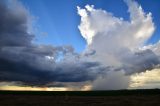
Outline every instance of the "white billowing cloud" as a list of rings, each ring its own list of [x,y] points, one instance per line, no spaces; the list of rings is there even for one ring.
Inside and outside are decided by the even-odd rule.
[[[79,26],[80,31],[82,35],[86,40],[88,44],[91,44],[96,35],[101,37],[103,36],[108,39],[113,39],[117,41],[121,41],[117,43],[122,43],[121,45],[129,47],[136,47],[143,43],[150,38],[155,29],[154,27],[154,23],[152,22],[152,18],[151,13],[145,14],[147,13],[144,13],[142,8],[135,2],[130,0],[126,0],[126,4],[128,5],[129,9],[130,17],[130,21],[126,21],[121,18],[115,17],[113,14],[101,9],[95,9],[93,5],[90,6],[88,5],[85,6],[85,9],[80,9],[82,8],[78,7],[78,13],[81,17],[81,23]]]
[[[151,37],[155,29],[154,24],[152,21],[152,17],[150,12],[149,14],[144,13],[143,9],[134,1],[128,0],[130,1],[126,1],[127,6],[128,4],[130,16],[130,21],[126,21],[121,18],[115,17],[113,14],[101,9],[95,9],[93,5],[92,6],[86,5],[84,9],[79,8],[78,6],[78,13],[81,17],[81,22],[79,26],[79,29],[82,35],[86,40],[88,45],[87,49],[96,51],[96,56],[94,57],[93,55],[92,59],[98,60],[105,64],[112,65],[118,65],[118,66],[122,65],[122,60],[125,60],[122,58],[126,58],[126,56],[135,55],[131,51],[135,50],[137,48],[142,47],[147,40]]]
[[[78,13],[81,17],[81,22],[79,26],[78,27],[82,35],[85,39],[87,43],[88,44],[86,49],[85,52],[91,51],[95,51],[94,55],[88,56],[87,59],[93,61],[97,61],[104,65],[105,66],[109,66],[113,68],[105,71],[112,71],[111,72],[107,73],[106,77],[100,77],[96,80],[93,83],[93,89],[117,89],[128,88],[125,86],[129,86],[129,85],[128,81],[131,79],[127,78],[130,76],[125,76],[125,74],[130,74],[138,72],[141,72],[152,69],[158,65],[159,63],[159,59],[157,59],[157,55],[155,51],[151,49],[150,50],[147,44],[146,49],[144,49],[145,45],[144,45],[147,40],[153,35],[155,28],[154,24],[152,20],[152,14],[150,13],[145,13],[142,8],[142,7],[138,5],[138,3],[132,0],[124,0],[128,7],[128,11],[130,14],[130,20],[128,21],[121,18],[116,17],[111,13],[101,9],[95,9],[93,5],[86,5],[84,9],[79,7],[77,7],[78,11]],[[112,72],[115,70],[123,70],[124,74],[121,73],[121,71]],[[126,83],[124,79],[128,79]],[[110,76],[112,76],[111,80]],[[113,83],[111,82],[116,81]],[[115,73],[118,72],[117,74]],[[124,86],[119,86],[122,85]]]
[[[82,35],[86,40],[88,44],[87,50],[95,50],[96,54],[93,56],[91,56],[92,60],[97,60],[103,63],[104,64],[118,66],[122,66],[127,61],[123,61],[129,58],[131,58],[130,59],[135,57],[134,54],[137,49],[138,48],[143,47],[145,42],[151,37],[155,29],[154,24],[152,21],[152,18],[151,13],[146,14],[141,7],[136,2],[131,0],[128,0],[124,2],[128,5],[128,10],[130,14],[130,21],[126,21],[121,18],[116,17],[112,14],[104,10],[100,9],[95,9],[93,5],[92,6],[86,5],[84,9],[79,8],[78,6],[78,13],[81,17],[81,22],[79,26],[79,29]]]
[[[81,23],[79,27],[80,31],[82,35],[86,40],[88,44],[91,44],[93,40],[93,38],[97,33],[102,32],[104,31],[104,28],[106,33],[107,31],[108,33],[109,29],[112,29],[112,27],[115,27],[115,24],[120,23],[119,19],[115,17],[113,17],[111,13],[107,13],[107,12],[100,9],[94,9],[94,7],[92,4],[91,6],[87,5],[86,4],[85,9],[81,9],[80,7],[76,7],[78,8],[78,13],[81,17]]]
[[[129,7],[130,17],[132,26],[132,30],[136,32],[134,36],[135,36],[135,39],[137,39],[141,41],[143,43],[151,37],[153,33],[155,28],[154,27],[154,23],[152,21],[152,15],[151,13],[145,14],[141,6],[137,6],[139,5],[137,3],[130,0],[125,0],[127,4]]]

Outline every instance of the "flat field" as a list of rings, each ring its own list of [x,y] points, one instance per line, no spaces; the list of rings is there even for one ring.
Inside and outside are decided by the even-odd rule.
[[[0,91],[0,106],[160,106],[160,90],[158,89],[153,89],[151,90],[127,90],[107,91],[62,91],[64,92],[60,91]]]

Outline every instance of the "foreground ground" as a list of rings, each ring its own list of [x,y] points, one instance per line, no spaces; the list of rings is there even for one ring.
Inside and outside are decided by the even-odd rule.
[[[135,91],[104,91],[84,92],[77,92],[79,91],[73,92],[23,92],[18,92],[0,91],[0,106],[160,106],[160,91],[158,90],[137,90]]]

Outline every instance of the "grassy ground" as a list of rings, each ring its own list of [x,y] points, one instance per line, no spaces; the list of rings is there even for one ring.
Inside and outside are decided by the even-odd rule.
[[[129,90],[109,91],[79,91],[69,92],[71,91],[65,92],[54,92],[48,91],[50,92],[32,91],[0,91],[0,106],[84,106],[82,105],[89,106],[160,106],[160,90],[156,89],[152,90]]]

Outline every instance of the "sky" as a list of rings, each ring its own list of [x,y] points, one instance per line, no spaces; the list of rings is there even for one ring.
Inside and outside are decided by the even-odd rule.
[[[82,38],[80,33],[77,27],[78,26],[80,22],[80,18],[77,14],[77,6],[83,7],[88,4],[89,5],[95,5],[96,8],[100,8],[112,13],[117,17],[121,17],[125,19],[125,20],[129,20],[129,14],[127,11],[127,5],[122,1],[124,0],[100,0],[102,1],[96,0],[65,0],[61,1],[41,0],[20,0],[23,4],[30,12],[30,13],[36,17],[35,21],[37,22],[37,28],[35,32],[37,32],[36,37],[36,41],[37,43],[41,43],[57,45],[64,45],[68,44],[73,46],[77,52],[82,52],[85,48],[86,43],[84,39]],[[137,0],[137,2],[141,4],[141,5],[145,11],[146,12],[151,12],[153,16],[153,21],[155,22],[157,29],[158,29],[160,21],[159,18],[160,18],[160,14],[158,12],[160,9],[160,4],[158,0],[153,1],[151,0],[146,1],[142,0]],[[159,37],[158,35],[160,32],[159,30],[156,30],[154,36],[150,38],[150,40],[146,43],[154,43],[158,41]],[[43,37],[41,36],[46,35],[48,36]]]
[[[160,8],[160,2],[157,0],[109,0],[56,0],[3,0],[0,3],[0,84],[0,90],[106,90],[129,89],[137,89],[160,88],[160,81],[159,77],[160,73],[160,28],[160,16],[159,12]]]

